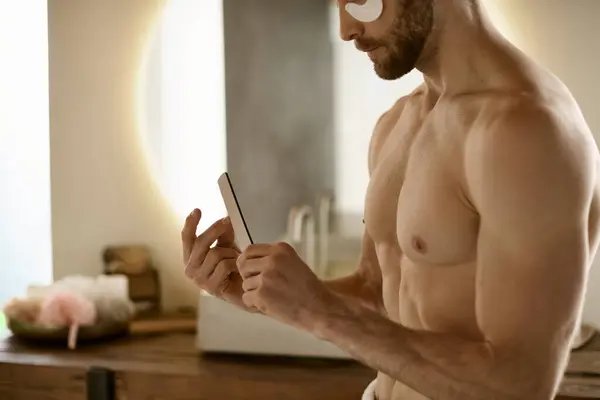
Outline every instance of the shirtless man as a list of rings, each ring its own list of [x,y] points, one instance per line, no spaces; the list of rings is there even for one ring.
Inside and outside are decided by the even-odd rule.
[[[379,18],[363,23],[349,13],[346,0],[339,0],[342,39],[354,41],[359,49],[367,52],[381,79],[397,79],[417,67],[424,75],[424,84],[408,96],[400,99],[377,123],[369,150],[370,182],[366,196],[363,251],[355,274],[331,282],[320,281],[291,247],[285,244],[253,244],[241,254],[233,243],[233,231],[227,219],[215,223],[198,237],[195,233],[201,215],[197,209],[187,219],[182,234],[187,276],[202,288],[249,311],[260,312],[332,342],[380,373],[372,397],[381,400],[415,400],[419,399],[478,400],[505,399],[544,400],[554,398],[570,351],[570,342],[579,325],[588,271],[598,246],[599,197],[597,149],[590,130],[569,90],[553,75],[541,68],[505,40],[490,22],[478,0],[384,0]]]

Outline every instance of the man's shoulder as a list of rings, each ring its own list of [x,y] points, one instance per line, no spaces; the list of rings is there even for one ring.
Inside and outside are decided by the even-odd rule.
[[[500,101],[492,101],[481,109],[481,113],[471,128],[465,147],[465,157],[468,171],[501,171],[512,179],[524,179],[527,175],[539,179],[550,177],[555,180],[558,174],[574,178],[591,174],[596,168],[598,161],[598,149],[593,136],[575,101],[567,94],[557,94],[551,97],[532,92],[505,97]]]
[[[551,97],[541,95],[537,93],[524,93],[506,96],[498,101],[491,101],[482,109],[477,122],[473,127],[473,133],[485,141],[500,141],[504,142],[516,141],[521,142],[525,139],[536,141],[586,140],[591,138],[591,132],[576,102],[566,94],[557,94]]]
[[[589,130],[581,111],[576,101],[566,85],[555,75],[536,64],[529,63],[527,68],[521,68],[520,73],[515,76],[509,76],[500,82],[495,82],[493,86],[480,88],[474,91],[464,92],[451,96],[451,107],[447,108],[453,112],[472,117],[473,127],[480,128],[482,124],[487,128],[483,131],[489,131],[490,124],[503,130],[502,126],[511,126],[513,122],[518,121],[519,125],[529,129],[537,127],[546,128],[553,126],[559,132],[565,129],[572,130]],[[556,124],[559,120],[563,124]]]
[[[515,216],[530,216],[532,227],[551,221],[557,226],[562,223],[571,224],[586,215],[592,196],[597,189],[599,158],[598,148],[589,129],[570,101],[541,99],[525,96],[509,102],[503,106],[480,116],[480,121],[474,124],[466,142],[464,158],[465,190],[470,201],[481,215],[496,215],[492,218],[498,225],[498,218],[509,220]]]

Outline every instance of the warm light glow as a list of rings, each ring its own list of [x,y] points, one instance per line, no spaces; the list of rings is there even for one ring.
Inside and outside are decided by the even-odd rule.
[[[509,40],[513,42],[518,41],[518,38],[516,37],[515,30],[507,16],[507,6],[510,6],[511,3],[502,5],[502,0],[484,0],[483,4],[490,18],[498,30]]]
[[[204,216],[200,229],[204,229],[217,219],[227,215],[216,183],[218,176],[226,170],[225,86],[224,79],[224,48],[221,0],[190,1],[186,0],[170,0],[166,5],[153,47],[149,53],[145,68],[145,126],[143,134],[147,135],[147,147],[157,180],[165,196],[174,209],[178,217],[183,218],[195,207],[201,208]]]
[[[28,1],[0,0],[0,185],[1,189],[0,204],[0,303],[4,303],[9,297],[25,294],[26,287],[31,284],[49,284],[52,279],[52,256],[49,141],[48,44],[47,1]]]

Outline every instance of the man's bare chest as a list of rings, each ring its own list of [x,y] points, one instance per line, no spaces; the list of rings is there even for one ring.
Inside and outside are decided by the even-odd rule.
[[[464,192],[463,152],[465,135],[459,130],[468,128],[457,126],[444,126],[437,117],[419,121],[403,114],[387,137],[377,156],[377,162],[372,172],[366,198],[365,219],[367,228],[375,243],[397,245],[405,256],[415,263],[430,265],[451,265],[462,264],[474,260],[478,228],[478,216]]]

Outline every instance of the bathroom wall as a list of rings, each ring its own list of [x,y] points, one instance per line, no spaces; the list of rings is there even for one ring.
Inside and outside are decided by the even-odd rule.
[[[286,228],[288,211],[294,204],[314,204],[318,193],[331,191],[334,185],[333,110],[333,61],[332,48],[329,38],[328,2],[321,0],[272,0],[252,1],[224,0],[224,17],[226,72],[227,151],[228,168],[253,237],[258,241],[273,241],[281,238]]]
[[[183,278],[179,234],[182,222],[179,211],[164,194],[165,183],[153,175],[152,164],[157,161],[145,149],[146,123],[160,119],[141,120],[138,93],[141,73],[148,72],[142,64],[144,52],[150,42],[164,2],[160,0],[117,0],[72,2],[49,0],[49,19],[51,160],[54,273],[55,279],[74,274],[92,275],[102,272],[101,250],[109,244],[144,243],[151,247],[162,277],[165,305],[169,307],[196,304],[198,290]],[[284,233],[289,208],[294,204],[313,202],[318,192],[333,188],[332,164],[333,114],[331,47],[328,41],[327,5],[321,1],[264,1],[254,8],[249,3],[230,0],[224,3],[227,69],[228,167],[256,240],[275,240]]]
[[[74,274],[95,275],[102,271],[101,252],[105,245],[142,242],[151,246],[162,277],[164,300],[167,307],[196,303],[198,291],[183,277],[179,238],[182,221],[173,213],[170,204],[165,200],[151,174],[142,143],[136,93],[142,54],[162,6],[160,0],[132,0],[74,1],[50,0],[48,4],[50,71],[50,135],[52,199],[52,226],[55,279]]]

